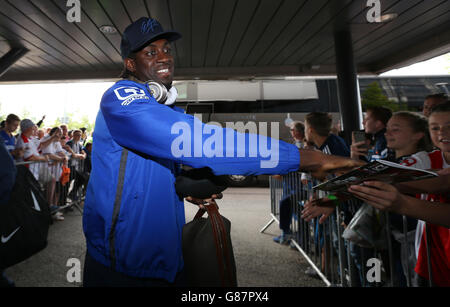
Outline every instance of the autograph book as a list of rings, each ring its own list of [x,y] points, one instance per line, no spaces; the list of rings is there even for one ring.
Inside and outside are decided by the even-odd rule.
[[[336,193],[351,194],[347,192],[347,188],[351,185],[358,185],[365,181],[380,181],[388,183],[397,183],[409,181],[420,180],[436,177],[438,175],[430,171],[413,168],[387,161],[379,160],[367,164],[359,168],[345,174],[313,187],[314,190],[321,190]]]

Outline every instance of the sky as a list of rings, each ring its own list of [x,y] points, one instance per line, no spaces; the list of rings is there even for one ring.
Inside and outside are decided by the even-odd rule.
[[[98,82],[55,83],[33,84],[29,83],[25,84],[10,84],[0,85],[0,115],[6,115],[12,113],[22,116],[26,110],[29,117],[38,120],[45,114],[46,118],[44,125],[54,123],[55,120],[71,114],[75,120],[81,120],[83,115],[88,116],[89,120],[93,123],[98,111],[101,98],[103,94],[114,82]],[[450,52],[448,54],[423,62],[385,73],[379,76],[387,76],[450,75]]]
[[[54,123],[57,118],[61,118],[72,114],[72,118],[79,121],[84,115],[88,116],[90,122],[94,122],[98,111],[101,98],[103,94],[114,82],[77,82],[75,83],[56,83],[34,84],[16,84],[0,85],[0,114],[5,115],[13,113],[21,117],[25,109],[31,117],[40,120],[44,114],[46,117],[44,123]]]
[[[380,75],[381,77],[388,76],[399,76],[422,75],[450,75],[450,53],[422,62],[418,63],[399,69],[389,71]]]

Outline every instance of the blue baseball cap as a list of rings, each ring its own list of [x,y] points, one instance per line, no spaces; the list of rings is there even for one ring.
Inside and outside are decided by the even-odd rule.
[[[171,42],[177,40],[182,37],[180,33],[173,31],[165,31],[160,23],[155,19],[145,17],[141,17],[136,21],[129,25],[125,30],[122,37],[121,44],[121,55],[123,59],[127,58],[132,53],[144,47],[153,41],[160,39],[166,39]]]

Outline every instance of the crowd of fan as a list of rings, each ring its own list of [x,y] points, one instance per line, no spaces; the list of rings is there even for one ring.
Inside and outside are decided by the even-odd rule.
[[[81,195],[80,189],[85,189],[90,171],[90,156],[92,148],[92,143],[86,128],[68,130],[67,125],[63,124],[57,127],[49,128],[42,128],[45,116],[36,124],[30,119],[20,119],[16,114],[9,114],[6,119],[1,123],[0,138],[17,164],[24,163],[30,170],[43,187],[54,220],[60,221],[64,220],[63,211],[73,211],[69,203],[78,202]],[[20,128],[20,133],[15,132]]]
[[[304,124],[296,121],[291,128],[291,134],[299,148],[305,147],[314,148],[328,154],[347,156],[369,162],[382,159],[413,167],[424,169],[450,169],[450,104],[446,95],[430,95],[425,99],[423,116],[410,112],[393,112],[385,107],[372,107],[367,110],[364,119],[364,126],[367,139],[359,142],[354,139],[350,147],[338,134],[338,130],[333,133],[332,120],[329,114],[316,112],[308,114]],[[44,118],[35,124],[29,119],[22,119],[11,113],[2,124],[0,137],[16,163],[29,162],[38,162],[29,165],[30,170],[46,191],[49,204],[55,220],[65,220],[60,208],[66,205],[68,199],[75,202],[79,196],[77,191],[86,187],[90,169],[90,157],[92,145],[85,128],[68,131],[67,125],[51,128],[41,128]],[[415,237],[414,261],[401,256],[403,238],[397,234],[403,233],[403,217],[391,212],[390,219],[392,230],[395,278],[397,285],[405,285],[406,267],[415,273],[415,285],[424,285],[429,276],[428,270],[423,221],[411,218],[407,219],[407,238]],[[426,223],[433,242],[431,246],[431,264],[434,282],[440,286],[450,286],[450,228]],[[317,195],[315,200],[305,201],[301,217],[308,222],[320,216],[320,224],[316,225],[315,238],[322,250],[322,270],[326,265],[329,256],[325,254],[323,238],[329,234],[320,225],[328,219],[331,224],[332,237],[337,238],[336,206],[317,206]],[[280,203],[280,225],[282,235],[273,239],[278,243],[285,244],[291,242],[292,193],[298,188],[283,180],[283,198]],[[364,275],[365,259],[376,257],[373,251],[348,241],[350,256],[358,272],[359,285],[366,284]],[[347,228],[357,209],[341,200],[340,207],[344,216],[343,226]],[[446,195],[422,195],[416,197],[430,201],[448,203]],[[302,184],[310,189],[312,185],[312,178],[304,174],[302,178]],[[74,183],[70,191],[67,184],[69,173]],[[313,270],[308,270],[307,275],[317,275]],[[332,246],[337,250],[337,244],[333,238]],[[20,126],[20,133],[15,133]]]
[[[294,122],[291,128],[291,133],[298,147],[310,147],[328,154],[345,156],[370,162],[382,159],[411,167],[427,170],[432,169],[445,176],[450,168],[450,104],[445,94],[437,94],[426,97],[422,115],[405,111],[394,113],[386,107],[368,107],[364,120],[366,141],[357,141],[353,138],[351,146],[347,145],[343,138],[339,137],[332,127],[332,119],[329,114],[316,112],[308,114],[304,123]],[[406,218],[405,225],[402,215],[390,212],[389,217],[392,236],[391,240],[394,256],[393,283],[398,286],[406,286],[407,271],[412,272],[412,285],[418,286],[427,285],[429,277],[425,234],[424,236],[425,222],[414,218]],[[322,272],[329,263],[329,253],[325,254],[324,237],[329,235],[329,228],[322,228],[325,221],[330,222],[333,241],[331,245],[338,254],[338,238],[335,199],[323,195],[314,195],[314,200],[303,197],[305,201],[301,216],[307,223],[318,217],[320,219],[315,228],[315,242],[320,246]],[[450,286],[450,228],[428,223],[426,229],[430,232],[431,244],[430,258],[434,286]],[[274,238],[275,243],[290,244],[292,238],[291,221],[293,203],[292,196],[298,186],[293,186],[288,180],[283,185],[283,197],[280,203],[280,222],[281,236]],[[356,285],[368,285],[364,272],[367,260],[381,255],[376,249],[366,248],[347,240],[344,249],[349,251],[353,264],[356,269]],[[348,226],[357,211],[363,206],[363,202],[348,201],[338,198],[344,229]],[[417,194],[417,198],[434,202],[449,203],[448,195]],[[312,178],[302,173],[302,185],[311,191]],[[318,278],[317,272],[310,267],[305,273]],[[381,252],[382,263],[389,263],[388,254]],[[406,247],[413,256],[408,259],[402,252]],[[403,246],[405,235],[408,239],[408,246]],[[404,234],[404,226],[408,228]]]

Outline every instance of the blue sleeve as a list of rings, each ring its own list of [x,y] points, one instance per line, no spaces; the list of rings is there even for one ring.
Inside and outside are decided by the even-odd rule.
[[[199,119],[158,103],[146,92],[145,88],[129,87],[131,88],[113,86],[103,96],[100,108],[110,133],[116,143],[123,147],[129,148],[151,156],[171,160],[197,168],[204,167],[210,167],[216,175],[229,174],[255,175],[264,174],[282,174],[298,170],[300,163],[300,155],[296,146],[288,143],[260,135],[239,133],[232,129],[203,124]],[[138,98],[132,99],[126,97],[127,90],[131,92],[139,92]]]
[[[16,174],[16,170],[13,159],[7,150],[2,140],[0,146],[0,205],[6,204],[9,200],[11,191],[12,191],[15,182]]]

